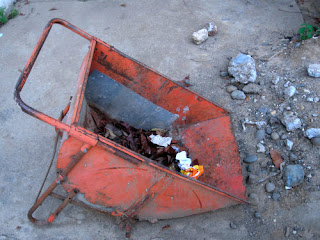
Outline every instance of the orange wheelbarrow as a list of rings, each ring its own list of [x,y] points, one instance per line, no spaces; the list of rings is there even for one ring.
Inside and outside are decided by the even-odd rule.
[[[31,222],[41,225],[53,222],[66,205],[70,203],[117,217],[128,233],[134,220],[150,220],[177,218],[205,212],[246,202],[245,190],[238,149],[232,128],[230,117],[227,111],[204,98],[172,81],[168,78],[117,50],[113,47],[61,19],[53,19],[48,23],[18,81],[15,91],[15,99],[24,112],[53,126],[60,131],[62,137],[56,165],[57,177],[29,210],[28,217]],[[83,61],[76,87],[76,93],[60,118],[55,119],[25,104],[19,95],[53,24],[59,24],[90,41],[90,47]],[[146,129],[154,127],[170,128],[177,133],[193,159],[198,159],[204,167],[204,174],[197,180],[177,172],[93,132],[95,120],[94,111],[97,107],[101,112],[119,120],[126,121],[133,126]],[[48,196],[56,197],[64,202],[45,220],[38,220],[32,215]],[[60,184],[67,193],[66,197],[52,191]]]

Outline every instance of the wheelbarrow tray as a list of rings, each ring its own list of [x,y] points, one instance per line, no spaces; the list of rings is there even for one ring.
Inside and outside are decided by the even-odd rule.
[[[230,117],[227,111],[194,92],[183,87],[161,74],[128,56],[104,42],[82,31],[66,21],[59,19],[53,19],[48,24],[39,42],[18,82],[15,96],[17,101],[25,112],[60,129],[63,133],[56,166],[58,175],[56,182],[69,193],[75,189],[79,199],[91,207],[116,216],[124,216],[141,220],[171,219],[201,213],[246,202],[245,189],[237,144],[234,136]],[[191,159],[198,159],[200,164],[204,166],[204,174],[197,180],[188,177],[177,172],[93,132],[92,99],[85,94],[89,78],[93,85],[95,80],[89,77],[98,72],[107,77],[156,106],[164,113],[176,118],[155,119],[155,122],[166,122],[174,132],[179,133],[182,143],[189,149]],[[82,64],[73,100],[66,118],[62,121],[54,119],[26,105],[20,98],[20,92],[27,78],[46,36],[55,22],[72,30],[90,41],[90,48]],[[146,112],[138,108],[133,110],[135,117]],[[99,106],[108,113],[108,108],[101,104]]]

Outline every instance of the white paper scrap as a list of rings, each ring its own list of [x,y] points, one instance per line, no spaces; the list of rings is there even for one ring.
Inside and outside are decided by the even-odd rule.
[[[166,147],[171,144],[172,138],[170,137],[163,137],[160,135],[152,135],[154,134],[150,135],[151,141],[153,143],[160,146]]]

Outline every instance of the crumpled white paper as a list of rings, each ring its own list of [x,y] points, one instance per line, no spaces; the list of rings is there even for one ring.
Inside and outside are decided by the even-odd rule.
[[[178,160],[179,161],[178,166],[181,168],[179,169],[185,170],[189,168],[190,168],[191,162],[192,164],[192,160],[189,158],[187,158],[187,154],[186,151],[183,151],[176,154],[176,160]]]
[[[151,138],[151,142],[157,145],[161,146],[166,147],[171,144],[172,138],[170,137],[163,137],[160,135],[153,135],[153,134],[149,136]]]

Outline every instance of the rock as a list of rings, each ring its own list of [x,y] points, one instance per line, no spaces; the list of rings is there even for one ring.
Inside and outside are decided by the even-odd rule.
[[[281,193],[275,192],[272,193],[272,198],[274,201],[278,201],[279,200],[281,195],[279,194]]]
[[[285,143],[287,147],[288,150],[292,150],[293,144],[293,142],[291,140],[287,139],[286,139]]]
[[[310,139],[311,139],[315,137],[320,137],[320,128],[310,128],[306,130],[306,136]]]
[[[262,107],[258,108],[258,110],[259,112],[264,114],[268,113],[269,109],[266,107]]]
[[[217,34],[218,30],[217,25],[212,22],[210,22],[206,24],[205,27],[207,29],[208,33],[209,36],[213,36]]]
[[[193,33],[192,36],[194,43],[198,45],[202,43],[207,40],[208,36],[208,30],[206,29],[202,29],[198,31]]]
[[[220,71],[220,76],[223,77],[227,77],[229,75],[228,72],[226,72],[222,71],[221,73]]]
[[[246,95],[244,94],[245,93],[239,90],[236,90],[231,93],[231,97],[236,100],[244,100],[246,97]]]
[[[302,124],[300,119],[297,117],[293,115],[289,115],[291,114],[287,115],[282,119],[283,126],[284,125],[286,127],[287,131],[293,131],[297,129],[301,128]]]
[[[280,121],[278,117],[274,117],[274,116],[270,118],[269,121],[270,125],[274,128],[276,128],[280,125]]]
[[[260,141],[264,139],[265,137],[265,130],[264,129],[260,129],[256,131],[256,135],[255,136],[258,141]]]
[[[296,88],[293,86],[289,86],[291,87],[287,87],[284,91],[285,96],[290,97],[292,97],[296,92]]]
[[[288,138],[288,136],[286,134],[282,134],[281,136],[281,140],[284,140]]]
[[[257,183],[258,179],[258,176],[253,174],[249,174],[247,181],[249,184],[253,184]]]
[[[315,97],[314,100],[315,103],[319,102],[320,100],[318,97]]]
[[[254,216],[259,219],[263,217],[262,216],[260,212],[256,211],[255,210]]]
[[[315,137],[311,139],[311,143],[315,146],[320,146],[320,137]]]
[[[246,157],[243,161],[246,163],[250,164],[256,162],[258,160],[257,156],[253,155],[250,155]]]
[[[226,91],[229,93],[233,93],[232,92],[237,90],[237,87],[233,86],[234,85],[230,85],[226,87]]]
[[[276,77],[276,78],[272,80],[272,82],[275,86],[276,85],[278,84],[280,80],[279,76]]]
[[[308,101],[306,102],[313,102],[314,100],[314,98],[310,97],[309,96],[306,100]]]
[[[267,127],[266,129],[266,133],[269,135],[272,134],[272,128],[271,127]]]
[[[308,75],[312,77],[319,78],[320,76],[320,64],[310,64],[308,68]]]
[[[230,228],[235,229],[238,227],[232,222],[230,222]]]
[[[271,137],[273,140],[279,140],[280,137],[278,133],[274,132],[272,132]]]
[[[290,187],[294,187],[299,185],[303,182],[304,178],[304,171],[302,166],[300,165],[290,165],[286,166],[283,173],[283,177],[285,184],[285,186]]]
[[[261,92],[261,87],[258,85],[253,83],[249,83],[249,84],[245,86],[242,90],[244,93],[253,94],[257,94]]]
[[[254,60],[250,55],[246,55],[241,53],[234,58],[230,61],[228,69],[229,74],[233,76],[234,77],[233,82],[238,82],[246,84],[249,82],[255,82],[257,77],[257,74]]]
[[[266,182],[265,188],[268,193],[273,192],[275,189],[275,185],[273,183],[269,182],[267,184]]]
[[[297,161],[298,160],[298,156],[291,152],[289,155],[290,160],[293,161]]]
[[[253,166],[252,165],[248,165],[247,167],[247,171],[250,172],[254,171],[253,170]]]
[[[250,203],[254,205],[258,205],[259,201],[259,198],[257,194],[255,193],[250,193],[248,199]]]
[[[265,153],[266,152],[266,148],[265,147],[262,143],[258,143],[257,146],[257,153]]]

